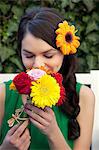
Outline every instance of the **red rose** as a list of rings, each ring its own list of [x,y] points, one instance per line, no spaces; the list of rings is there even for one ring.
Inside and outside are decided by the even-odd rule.
[[[27,76],[29,75],[24,72],[22,72],[16,76],[15,77],[13,80],[13,82],[16,88],[20,94],[30,94],[31,90],[30,88],[31,84],[31,80],[29,76]]]

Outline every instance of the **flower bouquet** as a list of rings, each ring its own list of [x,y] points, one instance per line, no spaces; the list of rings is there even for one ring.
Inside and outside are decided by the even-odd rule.
[[[39,108],[44,109],[47,105],[47,107],[51,107],[56,105],[59,106],[62,104],[65,99],[66,93],[65,95],[65,90],[62,84],[63,79],[61,74],[60,73],[56,73],[49,70],[47,70],[43,67],[39,67],[41,68],[32,68],[31,70],[27,70],[27,72],[22,72],[17,75],[16,75],[11,84],[10,87],[11,90],[16,90],[20,93],[18,94],[23,94],[28,95],[27,100],[27,104],[28,102]],[[12,114],[12,119],[11,117],[8,121],[9,127],[13,126],[14,122],[17,121],[18,123],[23,120],[25,120],[28,118],[22,118],[20,117],[21,115],[24,111],[24,105],[22,105],[22,107],[16,110],[15,109],[15,114]]]

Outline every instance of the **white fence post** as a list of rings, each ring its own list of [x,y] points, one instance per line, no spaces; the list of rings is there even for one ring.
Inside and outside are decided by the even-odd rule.
[[[2,73],[0,75],[0,83],[10,80],[12,80],[16,74],[10,73],[12,74],[8,74],[4,73],[6,74]]]
[[[79,82],[83,84],[90,85],[91,85],[91,77],[90,73],[77,73],[76,76],[77,82]]]

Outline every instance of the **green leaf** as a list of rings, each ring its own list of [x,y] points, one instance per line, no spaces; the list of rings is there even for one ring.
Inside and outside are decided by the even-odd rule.
[[[99,17],[98,13],[94,11],[92,15],[92,19],[99,22]]]
[[[88,23],[89,19],[90,21],[90,16],[88,15],[84,16],[82,16],[82,21],[86,23]]]
[[[89,12],[92,11],[95,6],[93,0],[83,0],[83,1],[87,8]]]
[[[50,4],[53,4],[54,0],[48,0],[46,1]]]
[[[12,63],[8,61],[3,65],[6,67],[3,68],[3,72],[7,73],[5,72],[9,73],[13,73],[16,72],[16,66]]]
[[[98,46],[92,46],[90,48],[90,52],[94,55],[98,56],[99,55]],[[97,49],[95,48],[97,47]]]
[[[15,19],[19,18],[18,19],[22,16],[23,12],[23,9],[22,8],[17,6],[13,6],[12,9],[12,11],[17,18]]]
[[[99,44],[99,34],[98,34],[94,32],[89,34],[88,33],[88,37],[87,35],[86,38],[90,43],[94,45]]]
[[[86,57],[88,66],[89,66],[90,70],[95,68],[95,67],[97,63],[97,58],[95,56],[91,55],[87,55]]]
[[[17,59],[19,58],[14,56],[9,59],[9,60],[14,64],[21,70],[23,70],[23,68],[19,59]]]
[[[3,35],[2,42],[5,42],[5,44],[8,39],[9,33],[5,32],[3,32],[2,35]]]
[[[81,1],[82,0],[72,0],[72,2],[77,3]]]
[[[92,20],[94,21],[90,20],[87,25],[86,30],[86,34],[88,34],[88,33],[93,31],[94,30],[99,30],[99,28],[97,24],[94,20]]]
[[[5,15],[9,9],[10,7],[10,5],[9,4],[5,4],[5,3],[0,1],[0,8],[1,12]]]
[[[85,42],[82,42],[79,48],[79,49],[88,54],[90,49],[89,48],[89,44],[88,43],[84,41]]]
[[[79,31],[79,37],[82,31],[83,33],[85,31],[85,27],[83,26],[79,26],[79,27],[78,33]],[[77,26],[77,30],[78,29],[77,25],[76,28]]]
[[[18,28],[18,24],[12,20],[12,21],[9,22],[8,25],[7,33],[9,33],[9,35],[12,35],[12,32],[16,32]]]
[[[79,57],[78,60],[79,64],[78,62],[78,71],[76,72],[89,72],[88,67],[88,65],[86,63],[86,59],[84,59],[81,57]],[[84,58],[85,58],[85,57],[84,56]]]
[[[75,13],[70,11],[69,11],[64,14],[64,18],[68,19],[66,20],[74,21],[75,19]]]
[[[69,0],[62,0],[61,7],[64,8],[69,5]]]
[[[1,62],[3,62],[11,56],[15,54],[15,51],[14,51],[9,47],[4,46],[0,45],[0,54]]]
[[[75,5],[71,0],[69,1],[69,5],[70,9],[74,9]]]

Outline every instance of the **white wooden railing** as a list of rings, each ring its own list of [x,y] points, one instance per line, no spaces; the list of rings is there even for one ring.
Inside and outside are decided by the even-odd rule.
[[[95,102],[95,110],[94,125],[93,129],[92,144],[92,150],[99,150],[99,70],[91,70],[90,73],[77,73],[76,75],[78,83],[79,82],[83,84],[90,85],[92,90],[93,90],[93,93],[94,91],[96,101]],[[13,79],[16,74],[0,74],[0,82],[9,81],[7,80]]]

